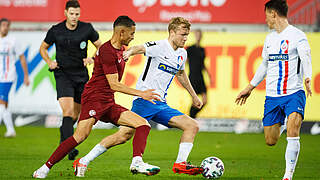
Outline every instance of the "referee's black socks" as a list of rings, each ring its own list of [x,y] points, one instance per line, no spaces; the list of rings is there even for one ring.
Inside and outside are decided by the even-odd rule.
[[[74,125],[72,117],[66,116],[67,117],[63,117],[62,126],[61,124],[60,131],[60,143],[61,143],[69,137],[73,135],[74,131],[73,127],[73,123]]]
[[[61,143],[67,139],[74,134],[74,130],[73,126],[76,121],[74,121],[72,117],[66,116],[67,117],[63,117],[62,126],[61,124],[60,131],[60,143]],[[69,152],[68,157],[69,160],[74,160],[75,158],[78,154],[79,153],[77,149],[73,149]]]

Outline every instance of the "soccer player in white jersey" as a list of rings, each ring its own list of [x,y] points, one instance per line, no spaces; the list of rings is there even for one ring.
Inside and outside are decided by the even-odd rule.
[[[133,55],[140,54],[144,54],[148,57],[145,65],[144,70],[139,79],[136,88],[140,90],[150,89],[154,89],[157,94],[161,95],[161,101],[147,102],[137,96],[133,103],[132,111],[148,120],[152,120],[168,127],[174,127],[183,130],[183,133],[180,142],[178,155],[172,169],[174,173],[182,173],[192,175],[196,175],[202,173],[203,169],[186,162],[193,146],[194,139],[199,129],[198,124],[195,120],[177,110],[172,108],[167,105],[166,100],[167,91],[175,75],[186,90],[191,94],[193,101],[193,105],[201,109],[202,103],[193,89],[187,76],[184,70],[187,53],[185,49],[183,48],[190,30],[190,23],[185,18],[177,17],[171,20],[168,27],[169,35],[168,39],[152,42],[148,42],[143,45],[133,46],[123,53],[126,60]],[[83,177],[89,163],[103,153],[107,151],[107,147],[111,147],[125,142],[131,138],[134,133],[134,129],[130,128],[121,128],[118,132],[105,138],[98,144],[85,156],[79,159],[74,162],[75,176]],[[134,156],[130,167],[131,173],[140,173],[149,175],[151,169],[147,169],[139,165],[143,163],[142,156]],[[119,137],[119,141],[114,141],[115,137]]]
[[[285,0],[270,0],[265,5],[266,23],[272,32],[266,37],[262,54],[263,60],[254,77],[249,84],[237,97],[235,102],[240,105],[244,104],[254,88],[266,77],[266,96],[263,121],[266,145],[272,146],[276,144],[281,134],[281,125],[284,125],[287,116],[287,146],[285,154],[286,168],[283,180],[292,180],[300,149],[299,135],[304,113],[306,98],[303,86],[303,75],[308,97],[312,95],[311,86],[311,81],[312,71],[310,47],[305,34],[301,31],[288,23],[287,16],[288,7]]]
[[[140,98],[136,97],[133,102],[132,111],[148,120],[152,120],[158,123],[171,128],[173,127],[183,130],[183,132],[180,143],[178,156],[174,164],[172,169],[174,173],[183,173],[192,175],[196,175],[202,172],[202,169],[186,162],[193,146],[194,138],[199,129],[198,124],[195,120],[179,111],[168,106],[166,102],[167,91],[174,77],[176,76],[178,80],[189,93],[192,96],[193,104],[196,108],[201,108],[203,104],[200,100],[192,87],[188,77],[185,72],[185,63],[187,59],[187,53],[184,47],[186,41],[190,30],[190,23],[185,19],[181,17],[172,18],[168,27],[169,37],[170,38],[154,42],[148,42],[142,45],[132,47],[124,54],[126,59],[133,55],[140,54],[145,54],[147,58],[143,72],[139,78],[137,83],[136,88],[141,90],[150,89],[155,89],[155,92],[161,95],[161,101],[156,101],[156,104],[149,103]],[[134,157],[133,162],[141,160],[140,157]]]
[[[17,58],[18,54],[24,73],[24,84],[28,86],[29,84],[28,71],[25,57],[23,54],[23,50],[16,41],[15,38],[9,35],[8,34],[10,26],[10,21],[3,17],[0,21],[0,124],[1,122],[2,118],[7,129],[7,130],[4,136],[7,137],[15,137],[16,133],[14,127],[11,113],[8,109],[8,96],[12,85],[16,78],[16,72],[15,65]]]

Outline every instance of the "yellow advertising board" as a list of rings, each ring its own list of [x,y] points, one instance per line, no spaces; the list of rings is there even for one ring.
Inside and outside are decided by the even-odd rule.
[[[261,53],[264,41],[267,33],[237,33],[215,32],[204,32],[201,44],[205,47],[207,56],[205,62],[207,68],[209,69],[212,82],[209,83],[209,78],[205,73],[205,79],[208,89],[208,103],[199,114],[199,117],[206,118],[230,118],[253,119],[262,119],[265,96],[265,82],[263,81],[253,92],[249,98],[246,105],[242,106],[235,105],[234,101],[239,92],[248,85],[248,84],[262,60]],[[320,120],[320,114],[319,110],[320,102],[320,61],[320,53],[317,49],[320,45],[320,34],[314,33],[307,34],[312,52],[312,64],[313,70],[312,85],[313,95],[307,99],[305,115],[305,120]],[[167,101],[170,106],[179,110],[184,113],[189,114],[189,109],[191,105],[191,98],[187,91],[175,79],[168,91]],[[138,78],[143,71],[144,64],[146,58],[141,54],[130,59],[127,63],[122,82],[129,86],[134,88]],[[130,43],[130,46],[144,43],[144,42],[164,39],[168,37],[167,32],[136,31],[135,39]],[[118,93],[116,95],[116,102],[130,109],[133,97]],[[100,32],[100,37],[104,42],[111,38],[112,32]],[[195,42],[193,34],[191,33],[187,42],[186,47]],[[188,71],[188,65],[186,65],[186,71]],[[92,48],[88,51],[92,51]]]

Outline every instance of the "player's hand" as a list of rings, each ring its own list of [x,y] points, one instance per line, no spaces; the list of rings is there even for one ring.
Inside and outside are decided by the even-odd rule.
[[[53,70],[59,68],[58,63],[55,61],[50,61],[50,63],[48,65],[50,70]]]
[[[126,61],[128,61],[129,57],[130,57],[132,52],[129,50],[127,50],[123,52],[123,59]]]
[[[29,78],[26,76],[24,76],[24,85],[29,86],[30,82],[29,83]]]
[[[235,102],[237,105],[241,105],[245,104],[247,99],[250,95],[252,91],[254,88],[253,86],[249,84],[244,90],[240,92],[235,101]]]
[[[156,104],[156,103],[152,101],[155,100],[160,101],[160,95],[152,91],[156,90],[154,89],[149,89],[141,92],[143,93],[139,96],[146,100],[152,102],[150,103]]]
[[[94,63],[94,59],[90,57],[91,58],[84,58],[83,60],[84,66],[88,66],[86,65],[90,64]]]
[[[200,100],[198,96],[196,96],[192,98],[193,104],[192,105],[197,108],[200,109],[203,105],[202,101]]]
[[[311,97],[312,95],[311,84],[311,80],[308,78],[305,79],[305,84],[307,92],[307,97],[311,96],[309,97]]]

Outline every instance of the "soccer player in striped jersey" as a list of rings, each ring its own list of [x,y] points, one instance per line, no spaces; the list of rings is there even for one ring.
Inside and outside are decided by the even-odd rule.
[[[15,65],[17,58],[17,54],[18,55],[21,63],[24,74],[24,84],[28,86],[29,84],[28,72],[27,63],[21,47],[17,42],[15,38],[8,34],[10,26],[10,21],[3,17],[0,21],[0,124],[1,122],[2,118],[7,129],[7,130],[4,136],[7,137],[15,137],[16,133],[13,124],[11,112],[7,109],[8,103],[8,98],[9,92],[13,83],[16,79],[16,69]]]
[[[266,23],[272,32],[266,37],[262,54],[263,60],[254,77],[249,84],[237,97],[235,102],[240,105],[244,104],[254,88],[266,77],[266,96],[263,121],[266,145],[272,146],[276,144],[281,134],[281,125],[285,124],[287,118],[287,146],[285,154],[286,168],[283,180],[292,180],[300,149],[300,137],[299,137],[301,125],[304,118],[304,114],[306,99],[303,83],[303,75],[308,97],[312,95],[311,86],[311,80],[312,72],[310,47],[306,35],[301,31],[288,23],[287,16],[288,6],[285,0],[270,0],[265,5]]]

